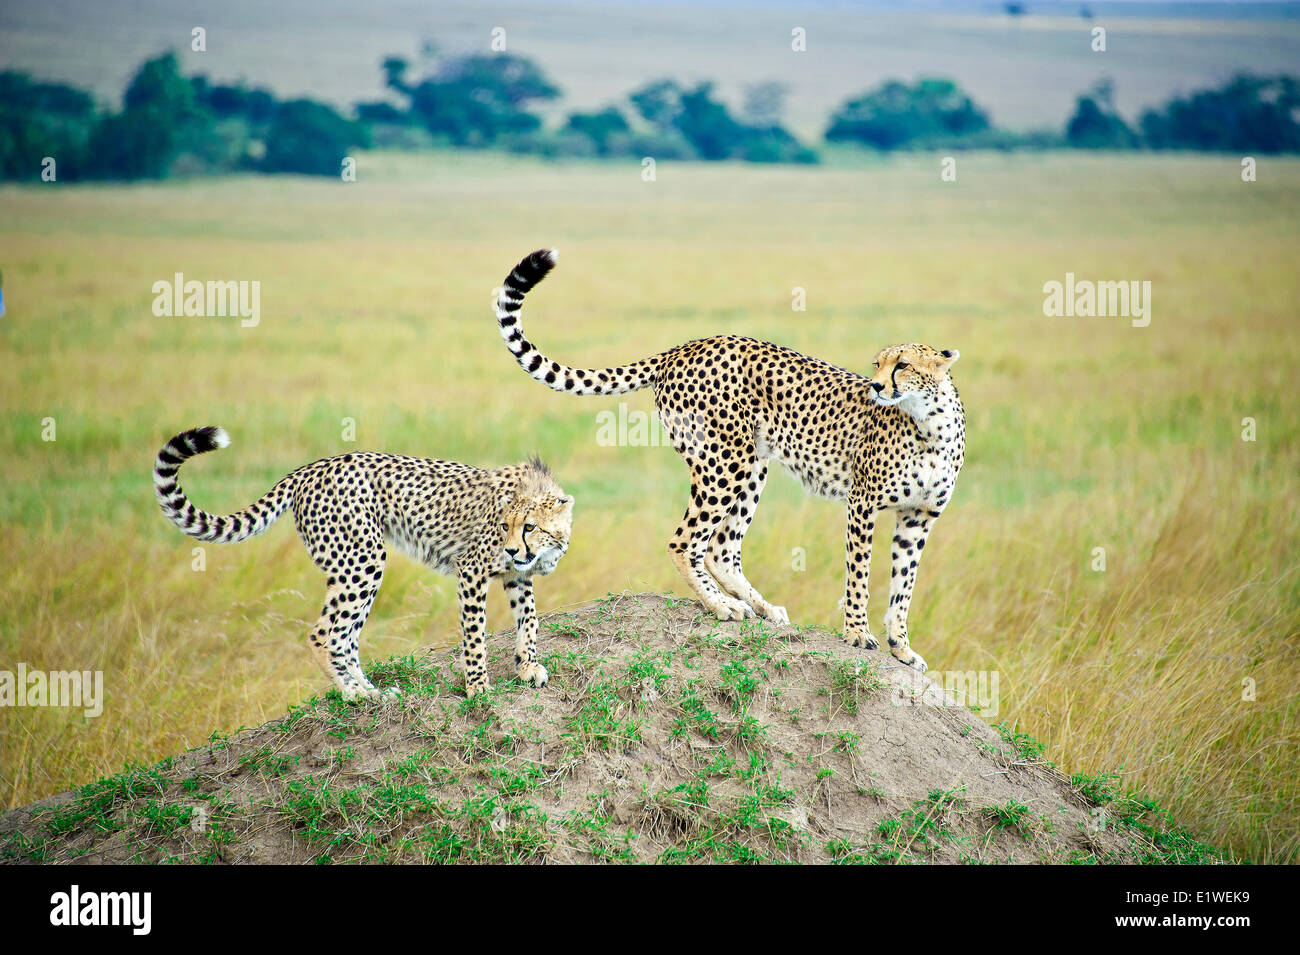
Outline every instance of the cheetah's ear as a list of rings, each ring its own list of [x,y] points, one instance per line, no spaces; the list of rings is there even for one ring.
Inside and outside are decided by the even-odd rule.
[[[943,359],[939,364],[941,370],[945,371],[960,358],[960,352],[955,349],[944,349],[941,353]]]
[[[571,508],[574,502],[574,498],[571,496],[561,496],[556,499],[556,506],[562,510]]]

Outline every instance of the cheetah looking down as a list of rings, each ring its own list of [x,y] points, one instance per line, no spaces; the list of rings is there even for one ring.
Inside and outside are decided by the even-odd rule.
[[[867,377],[777,345],[738,336],[720,336],[692,341],[628,365],[602,369],[571,368],[543,356],[523,334],[519,316],[524,296],[554,268],[555,250],[538,250],[519,263],[505,280],[496,305],[500,333],[521,368],[556,391],[582,395],[617,395],[652,386],[665,432],[690,469],[692,498],[668,546],[673,563],[708,609],[724,620],[756,614],[781,624],[789,623],[786,610],[765,600],[744,575],[740,551],[774,459],[782,463],[813,493],[847,502],[845,639],[854,646],[877,648],[867,622],[868,571],[877,512],[896,510],[889,604],[884,620],[890,651],[902,662],[924,671],[926,662],[910,648],[906,621],[919,558],[933,524],[950,499],[964,456],[964,410],[948,371],[960,353],[916,344],[893,345],[877,354],[873,376]]]
[[[573,498],[565,495],[546,467],[536,460],[491,471],[451,462],[369,452],[343,454],[311,463],[291,472],[255,503],[233,515],[213,515],[193,507],[178,483],[179,465],[192,456],[227,446],[230,438],[221,428],[203,427],[178,434],[160,450],[154,469],[155,494],[164,514],[185,533],[200,540],[222,543],[242,541],[260,534],[292,506],[299,533],[314,562],[327,576],[327,593],[321,617],[308,638],[316,660],[337,685],[346,700],[382,695],[360,669],[359,637],[381,583],[386,560],[385,539],[416,560],[457,578],[467,696],[472,698],[489,687],[485,661],[486,599],[490,577],[500,577],[517,624],[516,668],[520,679],[537,687],[545,686],[549,674],[538,660],[532,576],[550,574],[567,549],[571,530]]]

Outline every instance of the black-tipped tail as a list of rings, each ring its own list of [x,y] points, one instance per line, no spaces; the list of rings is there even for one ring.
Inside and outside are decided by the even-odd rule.
[[[521,311],[525,295],[548,275],[556,264],[557,252],[553,248],[534,251],[515,266],[505,280],[497,300],[496,309],[499,331],[508,348],[521,368],[536,380],[557,391],[581,395],[614,395],[627,393],[654,384],[658,367],[657,356],[614,368],[592,369],[575,368],[553,360],[542,354],[523,334]]]
[[[521,305],[522,297],[544,279],[556,265],[558,253],[557,249],[541,249],[532,253],[516,265],[503,283],[504,289],[516,292]]]
[[[153,477],[156,499],[165,516],[187,534],[202,540],[222,543],[242,541],[265,531],[284,511],[291,501],[289,487],[292,475],[283,479],[269,492],[248,508],[233,515],[213,515],[194,507],[179,484],[178,475],[181,464],[196,455],[229,446],[229,435],[221,427],[205,426],[180,433],[167,442],[159,452],[155,462]]]

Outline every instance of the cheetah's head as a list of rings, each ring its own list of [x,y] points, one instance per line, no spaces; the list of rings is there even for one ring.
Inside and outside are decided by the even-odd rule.
[[[535,461],[529,463],[513,498],[502,513],[503,555],[507,567],[520,575],[550,574],[567,551],[571,533],[574,498],[565,494],[545,466]]]
[[[960,356],[959,351],[946,349],[941,351],[923,344],[904,344],[886,347],[877,355],[870,380],[871,396],[877,405],[895,406],[917,418],[925,417],[933,405],[943,384],[949,380],[949,368]]]

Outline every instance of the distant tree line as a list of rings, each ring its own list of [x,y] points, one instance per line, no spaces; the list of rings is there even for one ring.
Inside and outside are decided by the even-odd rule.
[[[38,82],[14,70],[0,73],[0,177],[7,179],[40,179],[48,158],[55,161],[54,175],[58,180],[101,179],[135,180],[161,178],[173,173],[194,174],[238,170],[339,174],[341,161],[351,148],[368,145],[366,125],[346,119],[329,106],[309,100],[278,101],[269,91],[211,84],[205,76],[182,77],[174,54],[168,53],[143,63],[127,87],[121,111],[99,111],[89,94],[64,85]]]
[[[1244,152],[1267,154],[1300,151],[1300,81],[1288,76],[1262,77],[1238,74],[1219,89],[1210,89],[1171,99],[1163,108],[1144,111],[1136,128],[1127,124],[1114,108],[1112,83],[1104,81],[1077,99],[1075,112],[1066,126],[1066,143],[1072,147],[1120,149],[1135,148]]]
[[[308,99],[279,100],[267,89],[213,83],[205,76],[181,76],[175,55],[167,53],[144,62],[130,82],[119,111],[101,109],[88,93],[63,84],[42,82],[16,71],[0,72],[0,179],[38,179],[53,158],[59,179],[146,179],[237,170],[339,175],[345,158],[358,148],[491,148],[544,155],[814,163],[820,157],[781,125],[785,89],[779,82],[750,87],[739,116],[717,97],[710,82],[684,86],[671,79],[658,79],[599,109],[573,113],[549,129],[534,109],[561,96],[559,88],[530,59],[506,54],[440,57],[427,75],[413,79],[409,62],[395,56],[382,61],[387,99],[356,103],[349,118],[330,105]],[[995,128],[988,114],[952,80],[930,77],[907,83],[893,79],[848,100],[835,110],[825,133],[826,143],[850,143],[878,150],[953,148],[1028,148],[1185,149],[1267,153],[1300,151],[1300,84],[1295,78],[1239,75],[1219,89],[1201,91],[1147,111],[1132,127],[1115,110],[1112,85],[1106,81],[1078,97],[1074,113],[1060,132],[1017,133]]]
[[[737,118],[714,96],[712,84],[702,83],[687,89],[668,79],[652,82],[630,94],[625,100],[592,112],[573,112],[557,130],[545,130],[540,117],[529,111],[534,103],[557,99],[561,93],[531,61],[507,53],[447,58],[431,74],[417,81],[409,79],[409,63],[395,56],[384,60],[383,68],[391,100],[357,104],[358,119],[375,127],[378,140],[393,144],[409,141],[400,131],[415,128],[428,134],[430,143],[462,147],[494,147],[553,156],[655,156],[664,158],[735,159],[758,162],[815,162],[818,157],[769,115],[756,122]]]

